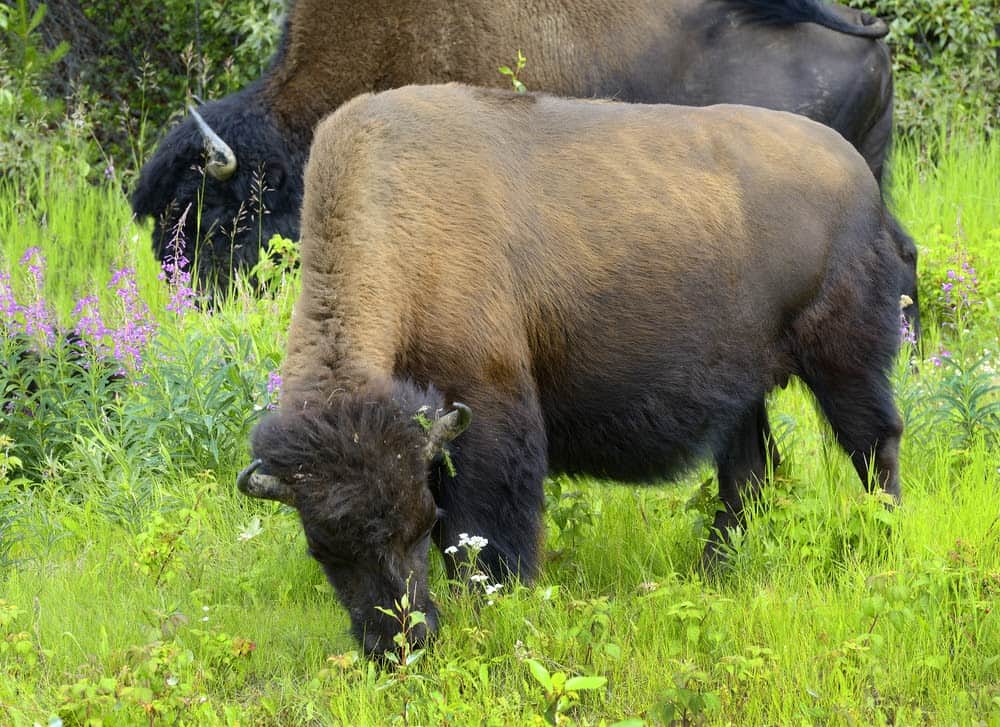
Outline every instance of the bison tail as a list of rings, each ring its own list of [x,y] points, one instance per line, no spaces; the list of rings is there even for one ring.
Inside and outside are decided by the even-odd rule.
[[[742,14],[756,22],[781,25],[808,22],[812,22],[842,33],[875,39],[884,37],[889,31],[889,27],[884,21],[869,14],[833,6],[820,0],[722,0],[738,9]]]

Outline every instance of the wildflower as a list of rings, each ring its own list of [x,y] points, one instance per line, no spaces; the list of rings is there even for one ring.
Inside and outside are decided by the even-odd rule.
[[[156,329],[147,306],[138,293],[134,270],[126,267],[114,272],[107,288],[114,291],[120,306],[122,326],[110,331],[113,355],[121,363],[135,372],[142,368],[144,351],[152,339]]]
[[[909,321],[904,314],[900,313],[900,334],[902,343],[907,343],[911,345],[916,345],[917,341],[916,334]]]
[[[268,409],[275,409],[277,404],[278,395],[283,382],[280,374],[276,371],[269,372],[267,384]]]
[[[939,350],[939,354],[932,356],[930,360],[935,367],[941,367],[944,359],[949,358],[952,356],[951,352],[942,346]]]
[[[110,180],[114,179],[115,173],[115,169],[113,159],[109,158],[108,163],[104,170],[104,177],[106,180]]]
[[[78,300],[72,311],[72,317],[76,320],[75,329],[76,334],[96,351],[102,354],[107,353],[108,347],[105,340],[111,333],[110,329],[105,325],[99,306],[99,302],[97,296],[87,296]]]
[[[4,329],[12,332],[22,328],[18,322],[18,317],[23,313],[23,308],[18,304],[11,285],[11,275],[0,270],[0,323]]]
[[[484,583],[488,579],[487,575],[480,573],[476,573],[469,576],[469,580],[476,583]]]
[[[528,658],[530,654],[529,650],[525,646],[522,640],[517,639],[514,645],[514,653],[515,657],[521,660]]]
[[[455,546],[447,546],[449,547],[445,548],[444,553],[448,555],[452,555],[457,554],[458,550],[459,549]]]
[[[472,550],[479,551],[486,547],[489,541],[485,538],[480,536],[469,536],[468,533],[460,533],[458,547],[465,547]]]
[[[25,252],[18,263],[27,270],[32,282],[32,301],[26,305],[18,306],[18,311],[23,318],[23,332],[30,337],[34,338],[38,343],[51,346],[55,341],[55,331],[53,317],[46,304],[44,296],[44,274],[46,263],[45,258],[38,247],[30,247]]]
[[[183,231],[190,205],[188,205],[180,216],[172,231],[171,238],[168,242],[166,252],[158,279],[167,283],[171,291],[171,297],[166,306],[167,310],[182,315],[195,308],[196,293],[191,284],[191,274],[188,269],[190,262],[184,254],[184,236]]]

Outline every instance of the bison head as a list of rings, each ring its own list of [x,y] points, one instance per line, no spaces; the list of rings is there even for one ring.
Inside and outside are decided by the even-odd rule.
[[[441,452],[443,446],[469,425],[470,411],[460,403],[425,427],[419,422],[431,422],[420,414],[442,412],[424,393],[422,402],[415,398],[416,388],[407,386],[402,397],[352,395],[325,407],[273,414],[260,423],[253,434],[254,462],[238,477],[238,489],[250,496],[278,500],[298,509],[310,553],[319,563],[349,614],[353,633],[369,655],[379,656],[397,648],[393,638],[401,631],[396,617],[379,609],[391,609],[407,594],[411,609],[425,613],[427,623],[418,625],[408,633],[411,644],[420,645],[437,628],[437,613],[428,591],[428,557],[432,531],[440,515],[428,485],[429,462]]]
[[[301,172],[305,154],[280,128],[263,105],[253,87],[194,109],[170,131],[142,169],[131,202],[137,218],[154,218],[153,249],[160,261],[182,259],[183,268],[197,270],[197,279],[205,291],[226,290],[234,270],[251,268],[258,260],[259,248],[277,234],[296,239],[302,194]]]

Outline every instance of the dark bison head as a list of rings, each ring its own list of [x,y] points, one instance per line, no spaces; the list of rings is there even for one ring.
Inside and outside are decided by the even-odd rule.
[[[407,594],[411,609],[426,614],[426,623],[416,625],[408,634],[411,645],[421,645],[437,628],[437,612],[428,591],[428,558],[431,534],[440,514],[428,485],[428,466],[445,444],[467,427],[471,416],[462,404],[424,428],[417,420],[422,409],[432,419],[436,408],[408,396],[388,402],[385,398],[354,395],[326,407],[273,414],[260,423],[253,434],[254,462],[238,477],[238,488],[249,496],[278,500],[298,509],[310,554],[318,561],[349,614],[353,632],[367,654],[378,657],[397,648],[393,638],[400,632],[399,613],[385,614]]]
[[[259,250],[275,233],[294,238],[298,233],[298,217],[302,194],[301,173],[303,154],[290,145],[263,104],[254,87],[196,108],[169,132],[142,170],[131,202],[137,218],[154,218],[153,248],[161,262],[183,254],[186,269],[196,269],[198,280],[207,291],[227,289],[232,271],[252,267],[258,259]]]

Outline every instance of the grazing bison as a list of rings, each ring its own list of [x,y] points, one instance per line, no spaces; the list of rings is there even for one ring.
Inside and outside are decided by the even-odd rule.
[[[521,48],[529,60],[522,77],[531,89],[567,96],[612,98],[630,102],[686,104],[742,103],[801,113],[837,129],[861,151],[878,177],[888,150],[892,120],[892,82],[885,24],[860,12],[814,0],[626,0],[603,4],[574,0],[509,0],[457,4],[432,0],[417,5],[401,0],[298,0],[291,5],[279,51],[263,78],[239,92],[202,106],[169,132],[143,169],[131,203],[137,216],[155,218],[154,249],[161,260],[168,254],[176,222],[188,207],[201,211],[185,218],[186,259],[196,260],[202,282],[214,281],[224,289],[233,268],[248,268],[257,261],[259,245],[277,233],[297,240],[302,192],[302,171],[314,128],[321,118],[357,94],[417,83],[460,81],[488,87],[507,83],[496,68]],[[900,230],[900,245],[914,246]]]
[[[898,450],[901,426],[887,376],[899,343],[898,290],[902,266],[891,238],[889,214],[865,160],[834,131],[800,116],[744,106],[682,107],[572,100],[450,85],[413,87],[355,98],[319,126],[307,166],[302,226],[302,291],[293,313],[279,410],[260,422],[251,439],[255,460],[238,480],[247,495],[281,500],[298,508],[309,547],[350,613],[354,631],[369,653],[391,648],[396,623],[379,612],[407,589],[433,631],[437,618],[427,585],[428,546],[453,546],[463,531],[489,539],[479,562],[496,579],[513,572],[530,578],[537,570],[545,474],[551,472],[583,473],[636,482],[667,478],[706,456],[717,462],[721,503],[705,559],[710,563],[764,477],[770,443],[764,396],[794,374],[808,384],[863,481],[899,496]],[[453,476],[439,457],[449,440]]]

